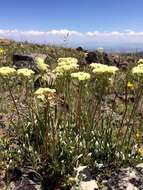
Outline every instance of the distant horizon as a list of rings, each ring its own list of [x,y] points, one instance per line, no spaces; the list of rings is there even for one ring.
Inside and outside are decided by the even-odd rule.
[[[142,9],[143,5],[143,0],[81,0],[42,0],[38,1],[32,0],[26,0],[22,1],[16,0],[6,0],[1,2],[0,21],[0,38],[10,38],[19,41],[26,41],[38,43],[47,43],[56,45],[60,45],[67,44],[68,46],[75,47],[80,46],[91,49],[98,47],[102,47],[108,50],[119,51],[134,51],[135,49],[139,49],[143,50],[143,27],[142,23],[143,13]]]
[[[42,44],[54,46],[60,47],[59,46],[74,48],[81,47],[84,49],[89,50],[94,50],[98,48],[104,48],[105,51],[110,52],[139,52],[143,51],[143,43],[142,41],[138,42],[139,43],[129,41],[125,43],[125,42],[118,41],[120,42],[118,43],[102,43],[101,44],[97,37],[102,37],[108,38],[106,39],[113,37],[115,34],[115,37],[120,37],[124,35],[126,35],[126,37],[137,37],[138,35],[143,36],[143,33],[139,33],[135,32],[132,31],[123,33],[108,32],[98,33],[97,30],[95,35],[95,32],[88,32],[83,34],[75,31],[70,31],[65,29],[61,30],[55,30],[46,32],[38,31],[28,31],[8,30],[4,30],[0,29],[0,39],[6,39],[13,40],[17,42],[27,42],[37,44]],[[70,37],[75,38],[73,37],[79,37],[79,36],[83,38],[84,37],[88,37],[88,40],[84,42],[77,41],[76,42],[74,38],[74,43],[70,40]],[[90,37],[92,37],[97,38],[97,42],[95,38],[90,44],[88,41]],[[47,41],[45,38],[46,36],[48,39]],[[57,40],[60,39],[59,41]]]

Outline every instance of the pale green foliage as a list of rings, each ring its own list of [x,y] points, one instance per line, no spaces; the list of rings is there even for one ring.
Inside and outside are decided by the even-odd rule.
[[[142,107],[142,93],[141,82],[138,80],[134,80],[134,75],[143,76],[143,67],[141,64],[130,71],[121,73],[117,67],[104,65],[99,63],[94,63],[80,70],[77,59],[70,57],[58,59],[57,67],[53,70],[47,70],[53,75],[58,77],[50,85],[46,83],[35,91],[34,87],[34,83],[16,83],[11,80],[7,80],[11,85],[1,83],[3,94],[3,85],[5,85],[4,89],[8,95],[6,97],[10,102],[12,108],[10,112],[15,114],[14,120],[10,121],[16,131],[17,137],[22,144],[21,151],[23,158],[27,158],[32,167],[38,169],[44,165],[51,180],[57,174],[58,177],[69,176],[75,167],[82,165],[93,165],[97,162],[107,165],[109,163],[118,164],[131,161],[133,162],[142,158],[141,147],[141,139],[143,118],[138,112]],[[19,81],[19,76],[30,81],[34,74],[33,70],[25,69],[20,69],[16,72],[13,68],[6,67],[6,68],[0,68],[0,76],[15,76]],[[45,82],[49,76],[46,70],[47,66],[41,69],[40,77],[44,77]],[[128,100],[130,95],[134,95],[134,102]],[[43,60],[40,60],[40,65],[44,66]],[[138,139],[136,141],[136,135]]]

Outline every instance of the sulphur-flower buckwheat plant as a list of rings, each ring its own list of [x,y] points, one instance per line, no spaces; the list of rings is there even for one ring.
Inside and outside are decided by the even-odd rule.
[[[143,64],[139,64],[138,66],[133,67],[132,72],[133,75],[137,77],[142,78],[143,76]]]
[[[57,77],[61,77],[67,75],[68,75],[75,71],[79,68],[79,65],[76,63],[78,62],[76,58],[72,58],[70,57],[68,58],[59,58],[58,61],[58,65],[55,69],[54,72],[54,74],[55,72]]]
[[[55,97],[56,90],[55,89],[45,88],[40,88],[36,90],[34,94],[35,95],[37,99],[44,101],[46,100],[44,99],[48,99],[49,101],[54,99]]]
[[[34,71],[30,69],[26,68],[21,68],[23,69],[18,69],[17,72],[18,76],[22,77],[26,79],[31,79],[29,78],[33,77],[34,73]]]
[[[106,74],[110,76],[117,74],[116,73],[119,69],[115,66],[109,66],[96,63],[94,64],[95,63],[91,64],[91,66],[93,69],[93,73],[97,74],[98,75]]]
[[[143,64],[143,59],[139,59],[137,63],[139,64]]]
[[[6,78],[8,78],[14,76],[16,74],[16,70],[13,68],[6,66],[8,67],[1,67],[0,70],[0,76]]]
[[[40,58],[37,58],[36,62],[39,70],[42,72],[44,72],[48,69],[48,65],[44,63],[44,59]]]

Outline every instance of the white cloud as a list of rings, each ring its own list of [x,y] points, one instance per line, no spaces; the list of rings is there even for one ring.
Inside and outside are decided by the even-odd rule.
[[[59,44],[63,44],[66,36],[69,44],[70,45],[78,46],[79,45],[88,45],[92,44],[92,46],[96,45],[100,46],[115,45],[127,43],[129,44],[134,43],[139,44],[143,43],[143,31],[138,32],[130,29],[127,29],[123,31],[110,31],[112,32],[104,31],[97,31],[79,32],[74,30],[62,29],[58,30],[42,31],[31,30],[25,31],[21,31],[16,29],[12,30],[8,30],[0,29],[0,38],[8,38],[20,41],[22,40],[26,40],[34,42],[44,43]]]

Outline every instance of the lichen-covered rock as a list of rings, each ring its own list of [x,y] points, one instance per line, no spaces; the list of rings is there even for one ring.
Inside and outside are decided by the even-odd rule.
[[[122,168],[118,170],[113,172],[111,175],[111,176],[106,183],[105,187],[106,186],[108,190],[142,190],[143,188],[143,176],[139,171],[138,172],[136,168],[129,167],[127,168]]]
[[[40,71],[39,70],[38,67],[36,63],[36,59],[38,58],[42,58],[44,61],[47,57],[47,55],[43,54],[33,54],[35,53],[31,54],[20,54],[17,53],[13,54],[13,67],[14,65],[17,69],[22,68],[28,68],[34,70],[36,72]]]
[[[39,175],[29,168],[24,168],[22,169],[16,168],[12,169],[9,169],[6,173],[5,178],[4,176],[4,181],[1,182],[4,182],[5,180],[5,184],[1,184],[3,185],[7,184],[7,189],[10,190],[40,190],[42,189],[41,180],[39,176],[41,175]]]

